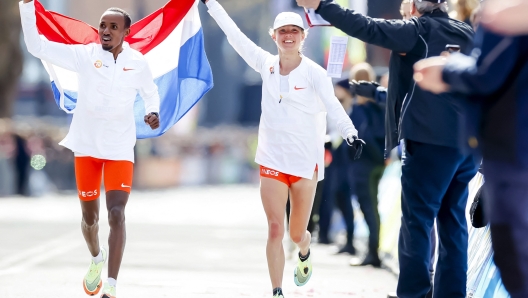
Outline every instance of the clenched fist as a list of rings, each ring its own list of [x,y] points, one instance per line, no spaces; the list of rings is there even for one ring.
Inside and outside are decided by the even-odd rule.
[[[144,122],[151,127],[152,130],[159,128],[160,124],[159,120],[159,116],[158,113],[154,113],[154,112],[149,114],[144,117]]]

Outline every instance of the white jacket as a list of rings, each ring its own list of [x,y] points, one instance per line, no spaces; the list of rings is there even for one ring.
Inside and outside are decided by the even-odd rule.
[[[344,139],[351,135],[357,135],[357,131],[341,105],[335,96],[332,83],[325,70],[307,57],[303,56],[301,64],[289,74],[289,85],[290,91],[286,94],[280,92],[280,76],[279,55],[273,55],[257,46],[242,33],[223,8],[216,0],[209,0],[207,4],[210,14],[227,36],[229,43],[254,70],[260,73],[263,81],[262,92],[262,112],[259,128],[258,145],[255,162],[263,166],[288,174],[308,179],[312,179],[316,165],[318,165],[318,180],[322,180],[324,176],[324,138],[326,130],[326,111]]]
[[[20,10],[25,42],[30,53],[36,57],[63,68],[78,73],[78,99],[68,134],[60,143],[74,152],[101,159],[134,161],[133,147],[136,141],[136,127],[134,113],[134,103],[138,90],[145,103],[145,115],[154,112],[159,113],[160,100],[157,87],[154,83],[149,66],[141,53],[130,48],[126,42],[123,46],[123,50],[114,62],[113,53],[103,50],[100,44],[76,45],[69,45],[48,41],[40,37],[37,30],[34,1],[25,4],[20,2]]]

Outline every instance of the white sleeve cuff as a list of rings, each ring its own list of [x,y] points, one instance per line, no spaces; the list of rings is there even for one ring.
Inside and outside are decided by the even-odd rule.
[[[209,0],[206,4],[206,6],[210,9],[218,2],[215,0]]]

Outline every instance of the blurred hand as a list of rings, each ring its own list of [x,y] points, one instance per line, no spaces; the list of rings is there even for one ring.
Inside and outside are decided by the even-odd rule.
[[[209,0],[201,0],[201,3],[202,1],[205,5]]]
[[[321,0],[296,0],[299,7],[300,6],[305,8],[309,8],[318,9],[320,4]]]
[[[23,0],[23,3],[28,3],[34,1],[32,0]]]
[[[351,147],[352,155],[354,160],[355,160],[359,159],[362,153],[363,146],[366,144],[365,142],[354,135],[349,135],[346,140],[348,145]]]
[[[417,62],[414,66],[414,79],[419,86],[423,89],[437,94],[447,92],[449,91],[449,86],[443,81],[442,77],[442,73],[447,61],[445,57],[432,57]]]
[[[499,34],[508,35],[523,35],[528,34],[528,22],[525,20],[528,13],[528,1],[524,0],[488,0],[483,7],[481,24],[493,31]]]
[[[160,125],[159,118],[159,117],[157,113],[150,113],[144,117],[144,122],[151,127],[152,130],[158,129]]]
[[[357,95],[365,97],[374,99],[375,97],[376,92],[377,88],[381,85],[376,82],[361,81],[357,81],[353,80],[353,81],[349,82],[350,86],[350,91],[353,95]]]

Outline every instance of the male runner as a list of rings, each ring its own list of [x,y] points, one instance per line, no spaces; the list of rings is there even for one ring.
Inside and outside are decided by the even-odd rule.
[[[159,128],[159,95],[150,70],[142,54],[130,48],[124,39],[130,32],[131,19],[127,12],[118,8],[110,8],[102,15],[98,30],[101,44],[69,45],[47,41],[40,38],[36,25],[35,5],[31,0],[24,0],[20,4],[21,16],[25,42],[30,53],[39,58],[63,68],[77,73],[79,87],[77,104],[68,135],[60,144],[72,150],[75,154],[75,172],[82,213],[82,231],[92,257],[88,273],[84,277],[83,286],[86,293],[93,296],[99,292],[102,286],[101,271],[108,257],[108,280],[104,286],[101,298],[116,298],[116,283],[125,245],[125,217],[124,212],[132,184],[134,155],[133,150],[136,140],[136,129],[134,117],[134,102],[138,91],[145,103],[145,123],[153,129]],[[103,172],[110,229],[109,242],[109,254],[99,245],[98,230],[100,185]]]

